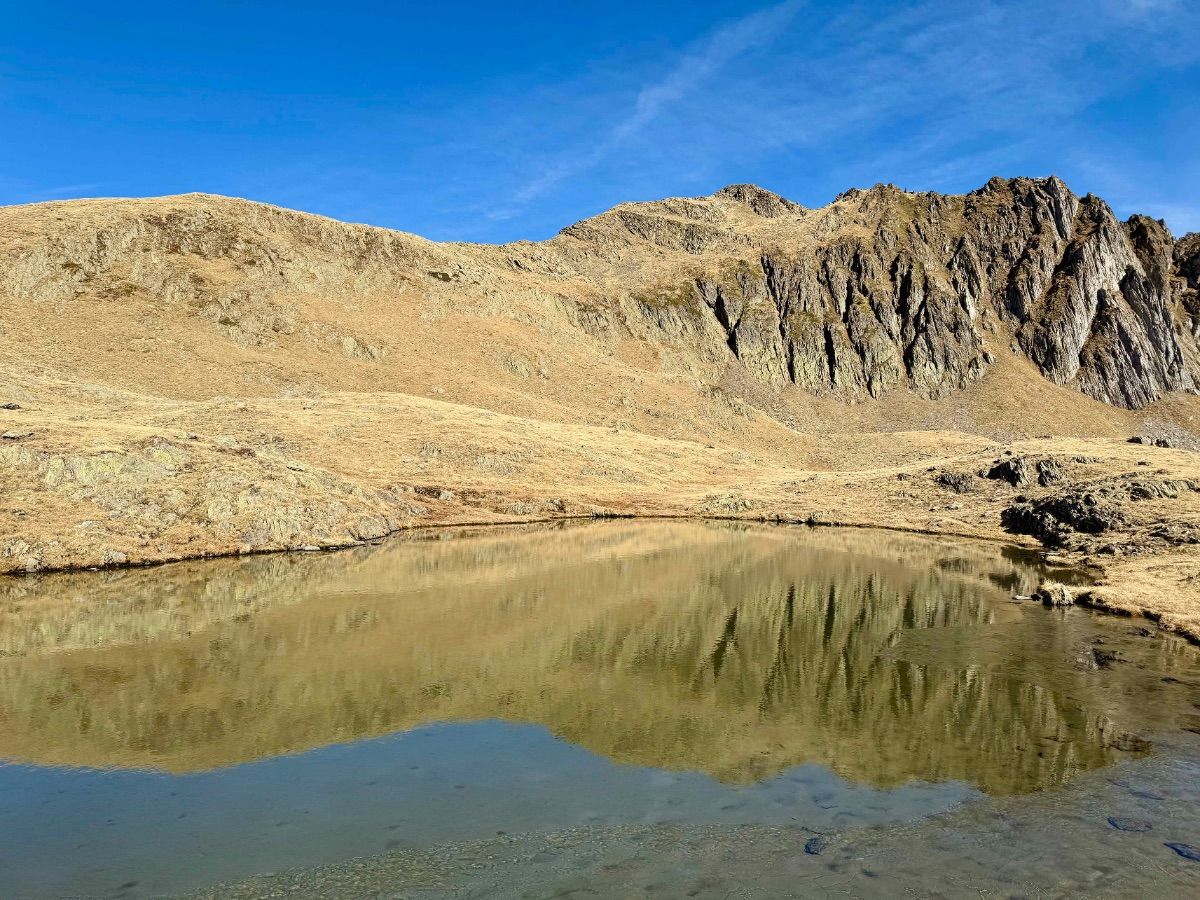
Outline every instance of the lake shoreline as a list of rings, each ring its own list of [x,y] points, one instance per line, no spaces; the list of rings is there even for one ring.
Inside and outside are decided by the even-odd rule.
[[[909,526],[897,523],[804,519],[779,516],[674,514],[662,512],[609,514],[565,515],[502,521],[464,521],[406,524],[368,541],[353,539],[317,547],[285,546],[197,553],[193,555],[171,555],[99,565],[68,565],[29,572],[1,572],[0,577],[17,579],[67,573],[156,568],[184,562],[291,553],[332,553],[369,545],[379,545],[398,538],[409,538],[424,532],[440,532],[433,540],[441,540],[446,532],[455,530],[504,529],[610,520],[726,522],[816,528],[849,528],[962,539],[1006,546],[1033,554],[1061,568],[1086,573],[1093,583],[1103,585],[1102,594],[1088,588],[1073,594],[1076,604],[1108,614],[1146,619],[1200,647],[1200,628],[1176,625],[1158,609],[1122,600],[1120,575],[1114,579],[1103,566],[1083,555],[1057,553],[1023,536],[940,530]],[[1200,607],[1199,590],[1194,602]]]
[[[66,417],[31,412],[32,437],[0,446],[8,502],[0,512],[0,575],[112,569],[271,552],[333,550],[433,529],[539,524],[612,518],[721,520],[881,529],[1000,543],[1042,552],[1062,564],[1097,573],[1087,600],[1100,609],[1138,615],[1200,644],[1200,453],[1099,438],[1041,438],[1001,443],[957,432],[849,433],[824,435],[823,470],[722,448],[606,431],[607,446],[597,445],[597,429],[575,429],[580,446],[555,448],[534,434],[521,437],[521,467],[499,468],[487,456],[458,461],[441,454],[399,456],[386,434],[373,434],[361,444],[316,443],[296,422],[275,422],[296,444],[281,454],[278,440],[256,445],[242,427],[208,421],[214,435],[135,424],[143,415],[131,408],[122,422],[106,419],[100,436],[91,425],[66,431]],[[308,415],[320,409],[263,400],[209,413],[252,418],[263,426],[272,415]]]

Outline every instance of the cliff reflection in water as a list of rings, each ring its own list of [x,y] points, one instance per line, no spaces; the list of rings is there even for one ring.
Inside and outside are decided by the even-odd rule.
[[[843,776],[885,787],[911,780],[962,779],[996,794],[1037,789],[1112,760],[1114,739],[1139,714],[1129,692],[1112,691],[1114,673],[1089,671],[1075,662],[1097,626],[1083,611],[1065,616],[1006,599],[1037,580],[1033,568],[984,545],[872,532],[685,523],[610,522],[552,528],[464,532],[329,555],[286,555],[182,564],[150,570],[53,576],[0,584],[0,757],[34,763],[197,771],[406,729],[423,723],[497,718],[543,724],[559,736],[619,762],[707,772],[727,782],[754,782],[800,762],[824,762]],[[1194,668],[1196,654],[1172,643],[1158,650],[1157,667]]]

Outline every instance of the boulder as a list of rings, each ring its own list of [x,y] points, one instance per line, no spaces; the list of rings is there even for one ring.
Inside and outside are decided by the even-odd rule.
[[[1037,461],[1036,466],[1038,485],[1045,487],[1050,486],[1064,480],[1066,476],[1064,468],[1060,462],[1052,457]]]
[[[1003,480],[1015,487],[1019,487],[1028,483],[1031,479],[1032,471],[1027,458],[1023,456],[1018,456],[995,461],[991,467],[982,473],[985,478],[993,480]]]
[[[973,488],[975,477],[970,473],[943,471],[934,476],[934,480],[939,486],[960,494],[970,492]]]
[[[1054,582],[1041,582],[1031,598],[1048,607],[1065,607],[1074,605],[1074,598],[1067,586]]]

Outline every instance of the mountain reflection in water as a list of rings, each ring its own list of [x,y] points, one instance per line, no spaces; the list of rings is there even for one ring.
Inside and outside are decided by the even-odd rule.
[[[115,572],[46,576],[0,584],[0,758],[39,764],[200,771],[403,730],[425,723],[495,718],[544,725],[561,738],[622,763],[704,772],[728,783],[754,783],[802,762],[824,763],[845,777],[885,788],[911,780],[966,780],[995,795],[1039,789],[1111,761],[1130,748],[1122,733],[1170,715],[1171,704],[1147,704],[1146,691],[1117,689],[1137,671],[1097,671],[1087,654],[1098,623],[1085,611],[1053,612],[1008,598],[1035,585],[1040,573],[1018,556],[987,545],[878,532],[681,522],[606,522],[543,528],[449,532],[335,554],[275,555]],[[1196,652],[1176,641],[1154,644],[1154,672],[1196,672]]]

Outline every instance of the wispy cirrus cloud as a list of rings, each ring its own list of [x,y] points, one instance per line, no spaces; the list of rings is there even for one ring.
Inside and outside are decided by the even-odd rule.
[[[1129,12],[1135,14],[1153,14],[1157,15],[1171,12],[1179,8],[1182,4],[1182,0],[1118,0],[1118,10],[1122,7]]]
[[[682,54],[667,72],[642,86],[632,106],[604,132],[597,135],[591,149],[581,154],[569,153],[549,165],[545,171],[518,186],[509,203],[491,214],[491,218],[512,218],[531,201],[541,196],[567,178],[579,175],[595,166],[652,123],[668,108],[682,100],[751,49],[767,45],[776,40],[790,23],[802,5],[801,0],[787,0],[781,3],[761,9],[720,27],[696,45]]]
[[[0,195],[8,198],[10,203],[19,204],[37,203],[63,199],[71,199],[88,196],[97,196],[104,184],[96,182],[85,182],[44,186],[35,184],[27,179],[0,178]]]
[[[1093,171],[1072,171],[1072,148],[1097,145],[1097,111],[1136,88],[1156,68],[1186,68],[1200,60],[1200,16],[1170,0],[1028,0],[965,2],[927,0],[875,8],[812,3],[789,2],[767,7],[715,28],[630,92],[593,81],[562,87],[524,123],[529,133],[549,136],[544,144],[512,157],[512,171],[536,169],[481,205],[484,221],[521,221],[594,185],[619,198],[660,195],[690,182],[709,190],[729,181],[760,180],[805,202],[824,202],[844,187],[887,179],[917,189],[960,190],[977,186],[994,174],[1061,174],[1079,189],[1103,191],[1110,183]],[[572,101],[600,109],[585,125],[564,132],[538,126]]]

